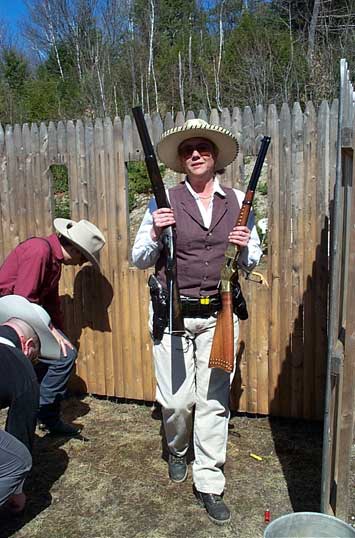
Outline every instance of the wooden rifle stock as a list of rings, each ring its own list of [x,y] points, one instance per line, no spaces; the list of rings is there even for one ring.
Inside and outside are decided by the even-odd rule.
[[[220,289],[222,308],[218,313],[209,362],[209,368],[220,368],[229,373],[233,372],[234,364],[234,335],[233,312],[233,297],[232,290],[233,284],[237,283],[238,277],[237,263],[239,254],[239,250],[236,245],[229,243],[225,253],[225,259],[221,271],[221,289]],[[236,224],[238,226],[246,226],[248,221],[249,216],[257,184],[265,158],[271,139],[270,137],[264,136],[262,140],[258,155],[247,190]]]
[[[162,238],[167,258],[166,271],[167,283],[169,298],[169,333],[179,333],[184,332],[184,324],[181,301],[177,282],[176,259],[176,233],[175,228],[171,226],[165,229]],[[168,199],[166,193],[157,161],[145,120],[142,108],[139,106],[132,109],[133,114],[144,152],[146,165],[152,188],[158,208],[170,208],[170,204]]]

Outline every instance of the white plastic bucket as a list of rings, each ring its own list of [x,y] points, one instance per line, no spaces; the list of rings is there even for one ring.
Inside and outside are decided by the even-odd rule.
[[[324,514],[315,512],[298,512],[279,517],[268,525],[264,532],[264,538],[355,538],[355,529],[338,518]]]

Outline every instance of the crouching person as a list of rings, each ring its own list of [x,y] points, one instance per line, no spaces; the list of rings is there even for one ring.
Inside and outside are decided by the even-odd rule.
[[[60,361],[52,361],[43,355],[39,364],[35,366],[40,384],[40,406],[38,418],[42,429],[58,435],[75,436],[80,433],[80,428],[74,425],[65,423],[60,416],[60,404],[66,393],[69,379],[74,366],[77,354],[75,349],[63,332],[64,321],[60,306],[59,287],[59,282],[63,265],[79,266],[89,261],[96,269],[100,270],[99,259],[100,251],[105,244],[105,238],[99,229],[92,223],[83,219],[78,222],[68,219],[58,218],[53,221],[56,232],[46,237],[32,237],[21,243],[11,251],[0,268],[0,297],[14,294],[23,296],[30,301],[43,307],[49,314],[53,324],[60,333],[64,351]]]
[[[23,492],[24,481],[33,464],[31,455],[39,405],[39,387],[36,374],[32,364],[41,354],[49,360],[60,359],[62,351],[60,337],[57,332],[52,326],[50,318],[46,311],[40,306],[31,303],[23,297],[15,295],[0,298],[0,408],[8,408],[5,431],[0,430],[0,505],[4,505],[13,512],[19,512],[24,509],[26,498]]]

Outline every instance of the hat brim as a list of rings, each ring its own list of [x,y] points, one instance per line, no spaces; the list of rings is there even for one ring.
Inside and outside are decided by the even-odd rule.
[[[53,220],[53,224],[58,233],[62,235],[76,247],[83,255],[87,261],[91,262],[96,270],[101,271],[100,264],[99,253],[95,256],[84,248],[68,234],[68,224],[74,225],[77,223],[70,219],[61,218],[57,218]]]
[[[30,302],[22,296],[14,295],[9,295],[0,298],[0,324],[4,323],[12,318],[17,318],[25,322],[33,328],[39,338],[41,345],[39,356],[50,359],[59,359],[61,355],[61,351],[59,343],[51,332],[48,326],[50,318],[46,311],[41,307]]]
[[[161,161],[172,170],[180,173],[184,173],[184,168],[178,153],[178,148],[183,141],[193,138],[203,138],[212,142],[218,148],[218,153],[215,165],[215,170],[219,170],[224,168],[234,161],[239,151],[239,146],[235,137],[228,131],[221,127],[212,125],[207,128],[195,127],[187,129],[183,127],[172,129],[163,134],[161,141],[157,144],[157,153]]]

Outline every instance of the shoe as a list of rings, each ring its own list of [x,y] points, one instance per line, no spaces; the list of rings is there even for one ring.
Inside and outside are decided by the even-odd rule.
[[[186,480],[188,472],[187,464],[186,460],[186,456],[177,456],[170,453],[169,456],[169,463],[168,461],[169,469],[169,476],[172,482],[176,483],[180,483]]]
[[[218,525],[223,525],[229,522],[231,518],[231,514],[229,509],[226,505],[223,500],[222,495],[213,494],[209,493],[205,493],[195,490],[196,497],[200,505],[205,508],[208,514],[209,519]]]
[[[59,419],[53,423],[48,424],[40,423],[39,427],[42,431],[46,431],[53,435],[73,436],[78,436],[81,432],[81,427],[76,426],[66,423],[60,419]]]

